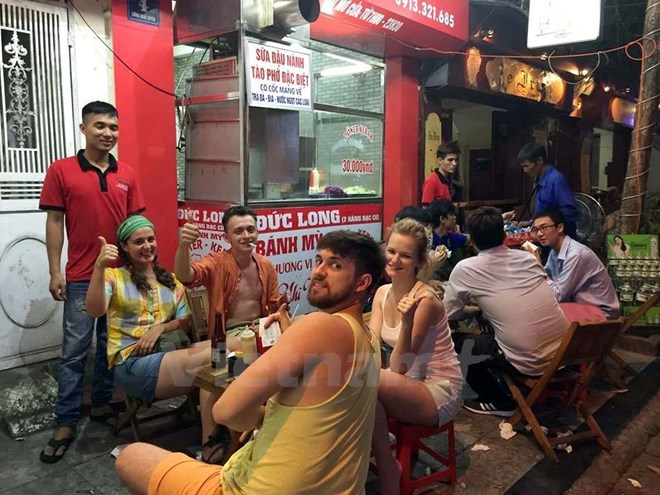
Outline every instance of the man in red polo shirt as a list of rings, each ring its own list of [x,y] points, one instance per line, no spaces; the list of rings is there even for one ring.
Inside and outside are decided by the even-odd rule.
[[[423,185],[422,190],[422,205],[427,205],[436,200],[443,200],[452,201],[455,186],[452,182],[455,173],[457,169],[460,149],[456,142],[441,144],[436,151],[438,167],[428,176]]]
[[[82,385],[86,358],[95,328],[95,319],[85,311],[85,297],[98,252],[98,236],[115,240],[118,225],[128,216],[143,211],[145,207],[134,170],[128,165],[115,159],[110,153],[117,143],[119,132],[117,109],[108,103],[96,101],[83,106],[80,130],[85,137],[86,147],[75,156],[56,161],[48,169],[41,194],[39,208],[47,211],[46,230],[46,241],[50,275],[49,291],[55,300],[64,302],[63,328],[63,341],[59,367],[58,392],[56,407],[56,428],[53,436],[39,456],[42,462],[53,463],[60,460],[75,437],[82,400]],[[107,336],[106,317],[96,319],[96,348],[91,419],[106,420],[113,391],[113,378],[107,364]],[[61,274],[61,257],[64,239],[65,223],[68,243],[66,277]]]

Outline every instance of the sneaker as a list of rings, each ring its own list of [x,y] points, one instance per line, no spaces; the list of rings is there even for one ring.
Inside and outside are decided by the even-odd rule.
[[[468,400],[463,402],[463,407],[468,410],[477,414],[501,416],[502,417],[510,417],[514,415],[516,411],[516,407],[512,405],[498,404],[490,402],[481,402],[474,400]]]

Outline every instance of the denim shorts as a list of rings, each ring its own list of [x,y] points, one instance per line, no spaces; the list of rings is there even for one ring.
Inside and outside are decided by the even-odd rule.
[[[128,395],[140,399],[144,402],[149,403],[153,401],[161,364],[164,355],[163,351],[145,356],[129,357],[123,363],[114,367],[114,384]]]

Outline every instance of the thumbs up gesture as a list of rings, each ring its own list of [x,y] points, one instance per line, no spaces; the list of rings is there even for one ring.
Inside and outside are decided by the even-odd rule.
[[[185,210],[185,222],[182,228],[181,233],[181,244],[189,245],[196,241],[200,237],[199,230],[192,217],[190,210]]]
[[[117,246],[108,243],[104,237],[100,236],[99,235],[100,251],[96,261],[96,266],[100,269],[104,269],[110,264],[114,262],[118,259],[119,255]]]

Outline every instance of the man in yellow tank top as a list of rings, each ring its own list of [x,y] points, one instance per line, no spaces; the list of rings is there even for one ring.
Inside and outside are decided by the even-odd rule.
[[[272,318],[279,321],[285,331],[276,345],[258,359],[231,384],[213,408],[213,420],[234,430],[247,431],[259,428],[258,435],[232,456],[224,467],[209,465],[149,444],[137,443],[126,447],[117,459],[116,468],[119,476],[132,493],[196,495],[271,494],[277,495],[320,494],[364,494],[375,410],[380,359],[378,342],[362,320],[362,307],[385,268],[381,250],[371,238],[349,231],[334,231],[320,239],[307,295],[309,302],[320,310],[291,322],[283,306]]]

